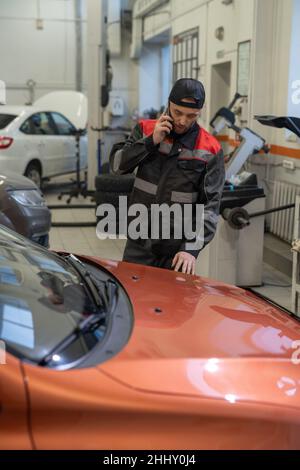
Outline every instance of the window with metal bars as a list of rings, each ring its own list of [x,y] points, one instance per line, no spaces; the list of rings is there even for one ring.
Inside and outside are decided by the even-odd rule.
[[[198,77],[199,65],[198,61],[199,41],[199,35],[198,28],[195,28],[180,34],[173,37],[173,82],[181,78],[192,78],[197,79]]]

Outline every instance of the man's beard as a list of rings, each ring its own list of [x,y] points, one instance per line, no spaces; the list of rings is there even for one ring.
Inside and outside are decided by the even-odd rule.
[[[178,133],[174,130],[174,126],[173,124],[173,128],[169,135],[171,137],[175,140],[176,140],[185,135],[195,126],[196,122],[195,122],[183,132],[182,133]]]

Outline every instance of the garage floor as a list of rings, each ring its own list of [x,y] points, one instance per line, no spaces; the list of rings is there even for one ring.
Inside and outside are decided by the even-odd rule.
[[[99,240],[96,235],[96,227],[68,228],[52,227],[50,233],[50,248],[54,250],[62,250],[79,254],[91,255],[106,259],[121,260],[126,240]],[[291,278],[278,271],[268,264],[264,263],[263,286],[255,289],[258,292],[286,308],[291,310]],[[95,217],[94,209],[69,209],[63,210],[60,209],[56,210],[52,210],[52,222],[95,222]],[[66,199],[59,201],[57,197],[61,190],[66,190],[70,187],[68,183],[70,177],[60,177],[45,185],[43,189],[48,205],[61,204],[65,203]],[[72,199],[72,204],[89,204],[91,199],[81,197]]]
[[[90,255],[121,261],[126,240],[99,240],[96,235],[96,227],[68,228],[52,227],[50,233],[50,248],[54,250],[63,250],[79,254]],[[58,209],[52,211],[52,222],[95,222],[95,213],[94,209]],[[65,183],[67,177],[61,177],[51,181],[51,184],[46,184],[43,190],[48,205],[66,204],[66,196],[59,202],[58,197],[61,190],[67,190],[70,186]],[[91,204],[90,198],[72,198],[71,204]]]
[[[289,310],[291,310],[292,283],[291,278],[274,269],[273,267],[265,263],[264,262],[263,271],[263,285],[260,287],[252,289],[269,298],[278,304],[284,307]]]

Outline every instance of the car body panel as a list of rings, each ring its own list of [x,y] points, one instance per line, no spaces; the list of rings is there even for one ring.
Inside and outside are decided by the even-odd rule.
[[[32,435],[36,449],[244,449],[300,449],[300,369],[292,360],[292,342],[299,338],[300,322],[245,290],[207,279],[128,263],[82,257],[95,265],[99,263],[113,274],[121,283],[129,295],[133,306],[135,321],[132,335],[123,350],[111,359],[95,367],[60,371],[24,364],[24,372],[28,385],[31,407]]]
[[[13,172],[5,171],[5,174],[0,174],[0,201],[1,223],[28,238],[38,241],[42,237],[48,235],[51,225],[51,214],[47,206],[25,206],[17,202],[12,196],[10,191],[25,190],[39,190],[36,186],[30,179]]]
[[[122,262],[101,260],[101,263],[115,275],[126,288],[137,314],[135,323],[136,331],[127,347],[120,353],[123,359],[137,358],[149,351],[151,358],[155,351],[158,358],[171,357],[174,344],[180,346],[181,357],[192,358],[196,357],[207,358],[215,357],[222,358],[270,358],[287,359],[291,357],[292,342],[300,338],[300,322],[283,311],[260,299],[249,291],[217,281],[196,276],[187,276],[171,271]],[[173,353],[178,359],[178,348]],[[145,352],[141,351],[141,345],[145,346]],[[155,313],[155,308],[159,308],[161,312]],[[148,338],[151,342],[148,346]]]
[[[8,450],[12,449],[27,450],[32,449],[32,442],[30,438],[30,431],[28,419],[28,397],[26,391],[26,387],[22,371],[22,367],[19,360],[8,354],[6,356],[6,364],[0,364],[0,448]]]
[[[43,176],[53,176],[57,174],[62,174],[66,172],[65,163],[65,154],[64,137],[63,139],[58,135],[46,135],[44,136],[33,136],[39,138],[40,158],[43,163]]]
[[[35,184],[29,179],[17,173],[5,170],[4,174],[3,175],[1,171],[0,178],[0,186],[6,187],[6,189],[13,190],[17,190],[15,189],[22,190],[27,190],[37,189]]]
[[[30,392],[32,435],[36,449],[285,449],[300,448],[299,415],[296,408],[287,409],[280,406],[270,406],[244,401],[236,403],[204,396],[200,399],[189,395],[169,393],[153,393],[126,386],[122,382],[113,379],[100,368],[67,371],[63,373],[25,365],[25,372]],[[148,375],[156,384],[161,380],[164,370],[160,366],[160,362],[156,361],[156,369],[148,369],[147,362],[140,364],[139,374]],[[174,381],[174,390],[180,390],[181,381]],[[126,360],[120,364],[126,371],[128,364]],[[181,373],[180,360],[176,365]]]
[[[0,210],[0,224],[5,226],[9,228],[10,229],[15,231],[15,227],[14,225],[7,215],[4,214],[3,211]]]
[[[11,414],[10,441],[14,431],[20,439],[14,443],[0,440],[0,448],[31,445],[35,449],[288,449],[300,449],[300,371],[295,356],[294,342],[298,343],[300,328],[299,320],[248,291],[216,281],[153,267],[81,256],[84,270],[88,269],[98,280],[110,278],[120,284],[118,290],[106,287],[106,293],[118,293],[117,300],[106,298],[107,305],[120,305],[120,299],[124,296],[123,308],[116,308],[94,333],[100,333],[99,340],[90,350],[84,334],[76,339],[87,346],[75,360],[62,341],[72,338],[78,316],[64,316],[63,302],[53,301],[48,313],[39,307],[57,290],[44,283],[54,273],[64,272],[63,278],[69,286],[71,264],[2,228],[2,245],[1,274],[3,281],[0,331],[2,341],[7,341],[7,363],[0,365],[2,422]],[[119,349],[110,341],[113,337],[118,339],[128,325],[128,331]],[[8,268],[14,270],[17,262],[18,285],[7,276]],[[96,311],[83,303],[80,312]],[[127,323],[123,321],[127,308],[129,314]],[[104,336],[99,330],[105,326]],[[78,281],[84,283],[84,274]],[[13,394],[13,388],[22,388]]]
[[[284,400],[291,408],[300,406],[299,396],[300,370],[292,361],[293,342],[300,338],[300,322],[245,290],[215,281],[166,271],[157,273],[157,268],[145,269],[137,264],[104,262],[106,267],[125,285],[136,312],[135,333],[121,353],[109,362],[99,366],[117,380],[128,386],[148,392],[159,393],[180,394],[238,402],[242,401],[257,402],[267,405],[281,406]],[[157,371],[157,363],[161,369],[160,379],[156,381],[151,380]],[[138,370],[147,370],[147,374],[138,374]],[[126,368],[121,364],[121,360],[127,361]],[[156,308],[162,309],[160,313],[155,313]]]

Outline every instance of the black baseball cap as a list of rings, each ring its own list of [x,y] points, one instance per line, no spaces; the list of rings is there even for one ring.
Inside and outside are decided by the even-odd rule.
[[[176,81],[170,93],[169,97],[169,101],[170,101],[177,105],[197,109],[202,109],[205,101],[205,90],[203,85],[200,81],[190,78],[183,78]],[[195,100],[195,102],[187,102],[181,101],[185,98],[191,98]]]

